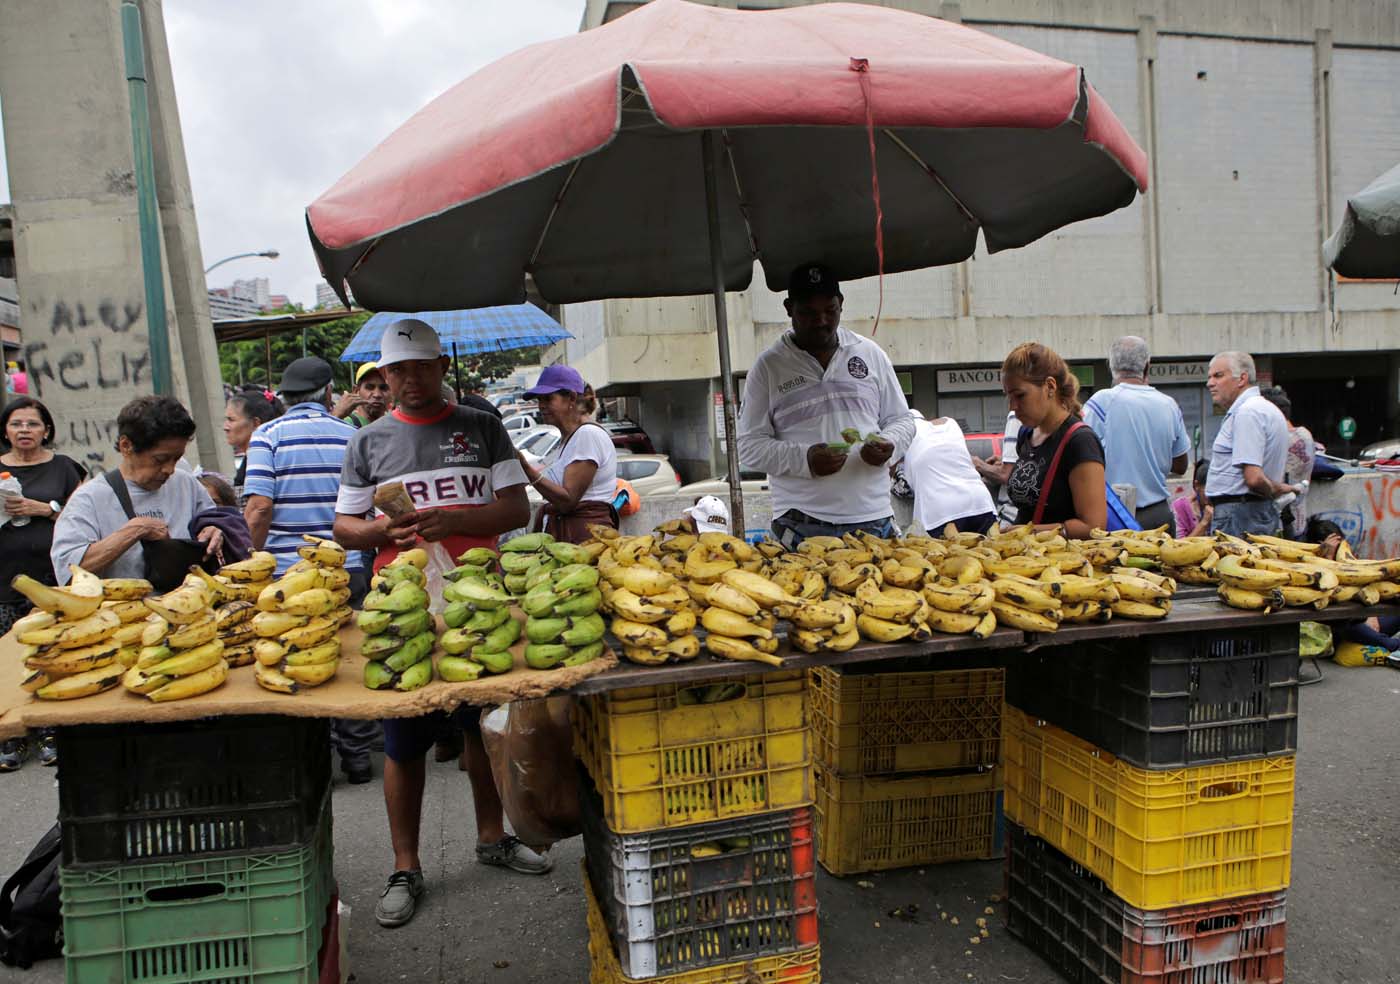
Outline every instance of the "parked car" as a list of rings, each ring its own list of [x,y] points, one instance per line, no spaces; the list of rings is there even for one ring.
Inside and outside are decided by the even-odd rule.
[[[666,454],[629,454],[620,452],[617,461],[617,478],[629,481],[644,501],[649,496],[675,494],[681,487],[681,480]]]
[[[685,485],[678,489],[676,494],[689,498],[693,500],[706,495],[727,495],[729,491],[729,484],[727,476],[719,476]],[[742,493],[746,494],[770,491],[768,479],[765,473],[749,471],[740,471]]]
[[[537,467],[545,466],[553,460],[552,456],[557,450],[561,441],[561,432],[551,425],[545,425],[537,428],[517,442],[516,446],[531,464]]]
[[[1365,461],[1372,461],[1385,460],[1400,457],[1400,439],[1393,438],[1369,445],[1361,450],[1358,456],[1358,460]]]
[[[641,455],[655,454],[656,450],[646,432],[633,421],[624,418],[599,422],[609,433],[615,447]]]
[[[966,446],[970,454],[985,461],[994,457],[1000,459],[1002,450],[1004,434],[1000,433],[973,433],[965,435]]]
[[[522,433],[541,425],[535,415],[528,413],[517,413],[504,418],[502,422],[508,433],[513,436],[518,432]]]

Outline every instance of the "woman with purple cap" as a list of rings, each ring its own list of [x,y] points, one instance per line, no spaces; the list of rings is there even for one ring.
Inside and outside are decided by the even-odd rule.
[[[602,426],[588,420],[583,400],[586,386],[580,374],[572,367],[552,364],[544,370],[535,386],[525,392],[538,400],[540,420],[559,428],[561,444],[556,460],[545,469],[534,468],[521,454],[520,459],[528,480],[545,500],[533,527],[550,533],[559,540],[580,544],[589,538],[588,526],[596,524],[618,527],[618,515],[613,506],[617,481],[616,451],[609,434]]]

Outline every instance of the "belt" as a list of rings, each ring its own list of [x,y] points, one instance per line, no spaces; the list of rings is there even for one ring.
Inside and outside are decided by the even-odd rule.
[[[1214,496],[1208,497],[1208,501],[1212,506],[1244,502],[1259,502],[1270,501],[1264,496],[1252,493],[1245,494]]]

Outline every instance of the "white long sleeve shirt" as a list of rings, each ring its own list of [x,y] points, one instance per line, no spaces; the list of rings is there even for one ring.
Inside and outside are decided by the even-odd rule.
[[[738,431],[738,450],[743,468],[768,474],[775,518],[792,508],[825,522],[848,525],[891,516],[890,481],[887,466],[873,467],[864,462],[854,447],[840,473],[814,478],[807,465],[807,450],[813,444],[842,441],[841,430],[856,427],[863,436],[873,431],[896,446],[891,462],[905,455],[916,425],[888,356],[874,341],[842,328],[838,330],[838,348],[824,371],[817,358],[797,347],[786,332],[758,357],[745,382]]]

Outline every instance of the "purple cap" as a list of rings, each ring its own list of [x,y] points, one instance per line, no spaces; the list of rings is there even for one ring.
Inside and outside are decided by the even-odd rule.
[[[557,364],[545,367],[535,386],[526,391],[525,396],[536,397],[543,396],[562,391],[567,391],[577,394],[582,394],[587,386],[578,371],[566,365]]]

